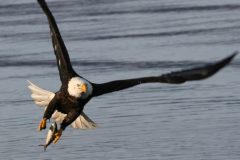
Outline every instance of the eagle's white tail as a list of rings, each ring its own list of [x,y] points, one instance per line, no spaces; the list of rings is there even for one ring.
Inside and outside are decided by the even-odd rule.
[[[45,90],[34,84],[28,80],[29,85],[28,87],[32,93],[31,96],[34,101],[36,105],[46,108],[49,103],[55,95],[55,93]],[[73,128],[86,129],[92,129],[97,127],[97,124],[93,121],[83,112],[81,114],[71,125]],[[67,114],[60,113],[62,112],[55,111],[53,115],[52,116],[53,119],[58,122],[62,122],[66,115]]]

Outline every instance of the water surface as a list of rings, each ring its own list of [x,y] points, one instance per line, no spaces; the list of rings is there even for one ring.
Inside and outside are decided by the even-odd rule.
[[[27,79],[51,91],[57,91],[60,85],[59,79],[49,33],[48,23],[45,16],[34,0],[9,1],[0,1],[0,81],[1,85],[0,100],[0,151],[1,159],[16,159],[20,160],[35,159],[76,159],[103,160],[107,159],[152,160],[204,160],[239,160],[240,137],[239,76],[240,61],[238,56],[233,63],[210,79],[188,83],[181,85],[153,84],[144,85],[93,99],[85,106],[85,112],[101,126],[97,129],[89,131],[75,130],[71,128],[67,128],[58,144],[50,146],[46,153],[37,145],[45,142],[45,136],[47,131],[37,132],[37,126],[43,114],[43,110],[35,106],[30,98],[30,93],[27,88]],[[119,79],[161,74],[182,68],[187,68],[220,59],[239,49],[240,37],[240,0],[168,0],[122,0],[118,1],[110,0],[71,0],[67,1],[59,0],[49,0],[49,5],[55,16],[69,52],[75,69],[78,73],[93,82],[102,82]]]

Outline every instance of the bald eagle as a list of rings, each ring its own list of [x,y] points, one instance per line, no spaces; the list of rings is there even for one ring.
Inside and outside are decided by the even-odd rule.
[[[30,82],[29,88],[32,93],[32,97],[37,105],[46,107],[43,117],[38,126],[39,131],[46,128],[46,124],[48,119],[52,118],[61,123],[60,128],[55,135],[54,144],[58,141],[66,127],[70,125],[75,128],[80,128],[84,129],[97,127],[97,124],[88,117],[83,111],[85,105],[94,97],[113,92],[129,88],[144,83],[160,83],[181,84],[187,81],[200,80],[210,77],[217,72],[231,61],[237,53],[235,53],[219,61],[191,69],[177,71],[155,76],[112,81],[100,84],[93,83],[76,73],[72,67],[67,49],[62,38],[55,20],[45,1],[46,0],[38,0],[38,2],[47,17],[49,24],[53,47],[56,58],[60,79],[62,84],[60,89],[55,93],[43,89]]]

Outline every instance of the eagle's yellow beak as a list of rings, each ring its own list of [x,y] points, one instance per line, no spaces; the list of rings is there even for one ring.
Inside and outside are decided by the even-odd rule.
[[[83,93],[86,93],[87,91],[87,85],[86,84],[82,84],[81,89]]]

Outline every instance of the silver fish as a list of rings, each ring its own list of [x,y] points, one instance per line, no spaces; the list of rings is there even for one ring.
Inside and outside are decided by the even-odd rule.
[[[47,134],[45,144],[44,145],[40,145],[38,146],[43,146],[44,147],[44,151],[46,151],[46,149],[53,141],[55,137],[55,134],[58,130],[56,122],[55,122],[53,123],[52,123]]]

